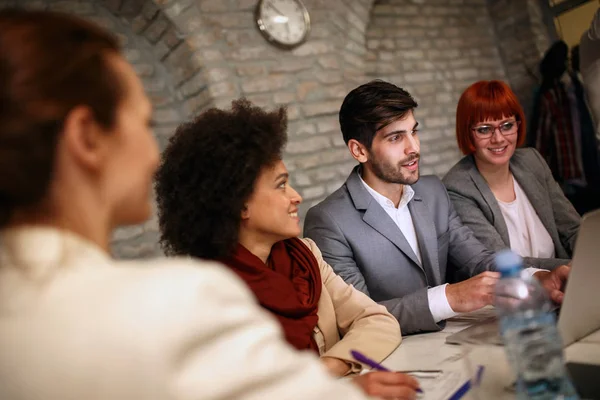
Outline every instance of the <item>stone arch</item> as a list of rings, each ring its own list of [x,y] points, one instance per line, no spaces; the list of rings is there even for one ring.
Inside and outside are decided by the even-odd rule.
[[[17,0],[0,0],[0,7],[24,7],[66,12],[74,14],[98,23],[117,35],[122,42],[124,55],[133,66],[141,79],[154,107],[154,118],[157,124],[155,135],[162,149],[179,124],[194,114],[214,104],[214,84],[206,76],[202,61],[202,30],[188,24],[175,25],[173,18],[184,13],[194,13],[192,1],[186,6],[183,1],[172,3],[170,7],[163,9],[151,0],[93,0],[89,1]],[[162,254],[158,244],[158,226],[155,214],[147,223],[136,226],[118,229],[113,236],[111,244],[114,255],[118,257],[131,258],[154,256]],[[186,29],[190,30],[195,29],[195,34],[185,35]]]
[[[136,34],[142,37],[151,45],[158,64],[162,64],[172,76],[174,101],[180,102],[179,108],[186,118],[214,104],[214,97],[210,89],[210,80],[204,67],[206,54],[201,51],[209,41],[204,31],[195,2],[184,0],[169,2],[168,6],[159,1],[149,0],[94,0],[101,4],[115,16],[129,25]]]
[[[156,58],[155,65],[160,64],[171,76],[170,93],[166,96],[153,96],[153,104],[171,104],[177,106],[169,110],[156,109],[158,123],[165,118],[168,124],[157,128],[157,135],[162,149],[180,122],[212,106],[221,106],[232,97],[237,97],[238,91],[228,78],[233,74],[227,66],[215,69],[212,65],[221,63],[224,58],[217,44],[217,32],[206,23],[202,17],[197,1],[181,0],[167,3],[155,0],[96,0],[107,8],[113,15],[126,22],[137,35],[144,38],[152,47],[153,53]],[[155,212],[151,219],[144,224],[134,227],[122,228],[116,231],[112,243],[113,253],[117,256],[129,258],[163,255],[158,243],[159,233],[157,217]],[[163,82],[154,82],[160,87]]]

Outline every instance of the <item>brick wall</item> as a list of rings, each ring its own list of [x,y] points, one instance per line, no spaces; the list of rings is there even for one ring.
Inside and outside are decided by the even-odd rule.
[[[204,80],[197,92],[181,86],[186,76],[200,70],[190,61],[176,60],[177,50],[185,48],[172,25],[166,18],[163,12],[152,2],[116,2],[112,1],[100,2],[83,0],[79,1],[0,0],[0,7],[16,6],[28,8],[69,12],[94,21],[117,34],[123,45],[125,57],[130,61],[141,78],[145,88],[154,105],[154,113],[157,124],[154,132],[162,148],[176,128],[193,110],[190,103],[204,96],[202,89],[206,88],[208,81]],[[118,229],[113,238],[113,251],[117,256],[127,258],[153,256],[163,254],[157,245],[158,235],[158,226],[155,214],[148,222],[137,226]],[[203,81],[202,75],[198,74],[196,78],[197,82]],[[211,102],[204,102],[205,107]]]
[[[341,102],[348,91],[369,79],[384,78],[408,89],[420,103],[417,117],[422,123],[423,172],[441,175],[459,158],[454,139],[454,115],[456,102],[461,91],[474,80],[506,77],[513,83],[520,84],[520,76],[505,66],[515,44],[506,39],[511,33],[519,43],[529,32],[536,38],[529,41],[537,49],[544,38],[531,22],[515,34],[511,13],[501,9],[500,4],[521,4],[520,0],[327,0],[303,0],[311,16],[312,31],[306,43],[292,51],[280,50],[267,43],[256,29],[253,15],[257,0],[0,0],[0,7],[19,6],[65,10],[97,21],[122,37],[127,57],[137,70],[153,100],[158,126],[155,133],[162,147],[180,122],[210,106],[228,107],[232,99],[245,96],[257,104],[268,108],[287,105],[289,118],[289,143],[284,156],[292,175],[291,182],[301,193],[305,200],[300,209],[301,216],[312,206],[341,185],[354,165],[342,140],[337,115]],[[114,254],[119,257],[142,257],[161,254],[157,245],[158,229],[155,217],[143,225],[121,229],[116,232],[113,242]],[[520,7],[528,16],[535,13],[535,6]],[[539,58],[537,51],[527,55]]]
[[[221,65],[214,65],[212,69],[227,68],[234,71],[229,78],[235,89],[235,96],[244,96],[256,104],[269,108],[284,105],[288,106],[289,128],[289,142],[285,155],[285,161],[292,174],[291,182],[300,192],[305,199],[300,209],[301,216],[313,204],[338,187],[345,179],[353,163],[342,140],[337,119],[337,112],[346,93],[364,78],[365,32],[372,1],[346,0],[306,0],[305,4],[310,13],[312,29],[308,42],[292,51],[281,50],[268,44],[256,29],[253,16],[256,1],[219,2],[207,0],[198,3],[205,22],[221,32],[218,44],[223,50],[224,58]]]
[[[537,84],[538,68],[539,61],[552,42],[544,19],[543,10],[540,6],[539,0],[489,0],[489,7],[496,35],[498,47],[502,58],[508,80],[521,102],[528,116],[532,104],[534,88]]]
[[[506,79],[494,35],[493,26],[485,0],[424,0],[419,2],[408,0],[387,0],[376,2],[372,12],[372,16],[367,33],[367,73],[370,78],[379,78],[390,81],[408,90],[416,99],[419,105],[415,115],[422,124],[422,130],[420,134],[422,157],[422,173],[443,175],[461,156],[456,144],[454,124],[457,100],[464,89],[475,81],[483,79]]]

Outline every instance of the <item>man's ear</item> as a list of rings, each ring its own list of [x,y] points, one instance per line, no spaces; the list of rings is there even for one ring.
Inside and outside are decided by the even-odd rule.
[[[107,134],[96,121],[92,110],[86,106],[78,106],[71,110],[67,115],[63,124],[63,132],[62,139],[74,160],[78,162],[87,169],[99,169],[106,156],[107,148],[106,150]]]
[[[368,161],[368,151],[364,145],[354,139],[350,139],[347,145],[350,152],[353,157],[360,163],[364,163]]]

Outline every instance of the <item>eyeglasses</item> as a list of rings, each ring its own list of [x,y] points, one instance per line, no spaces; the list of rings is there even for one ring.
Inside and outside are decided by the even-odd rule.
[[[503,136],[509,136],[517,133],[519,124],[520,121],[508,121],[496,126],[492,125],[480,125],[473,128],[472,129],[476,134],[477,137],[483,139],[491,138],[496,130],[498,129]]]

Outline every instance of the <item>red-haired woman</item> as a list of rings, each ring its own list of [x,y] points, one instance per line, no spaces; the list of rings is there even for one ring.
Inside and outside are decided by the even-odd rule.
[[[525,258],[525,263],[534,267],[550,269],[570,262],[581,218],[554,180],[549,168],[539,153],[533,148],[517,148],[525,142],[526,124],[522,108],[510,87],[504,81],[478,81],[466,89],[458,102],[456,118],[456,135],[459,148],[466,156],[453,167],[443,179],[455,208],[463,221],[491,251],[509,247]]]

